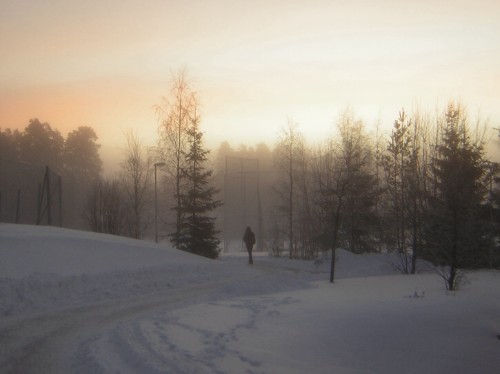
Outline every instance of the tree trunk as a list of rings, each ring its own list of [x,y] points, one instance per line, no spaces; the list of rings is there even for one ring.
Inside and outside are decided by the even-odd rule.
[[[417,202],[416,197],[413,197],[414,201],[413,202],[413,225],[412,229],[413,233],[412,234],[413,238],[412,242],[412,248],[411,269],[411,274],[415,274],[416,272],[417,249],[418,247],[418,239],[417,214]]]
[[[451,257],[450,272],[448,280],[448,288],[450,291],[454,291],[456,287],[456,283],[457,265],[458,250],[457,245],[458,239],[457,214],[455,211],[453,214],[453,233],[452,250]]]

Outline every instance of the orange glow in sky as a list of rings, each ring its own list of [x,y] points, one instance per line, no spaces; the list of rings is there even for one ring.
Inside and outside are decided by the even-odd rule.
[[[500,2],[496,0],[438,0],[406,1],[395,0],[241,1],[224,0],[156,1],[128,0],[90,1],[56,0],[50,1],[21,0],[0,2],[0,127],[24,129],[30,118],[38,118],[65,134],[81,125],[89,125],[95,129],[103,146],[122,144],[124,130],[134,129],[151,145],[156,140],[157,122],[153,106],[161,102],[161,97],[168,94],[170,75],[181,68],[186,68],[202,103],[202,125],[207,142],[215,148],[223,139],[235,146],[244,143],[252,145],[262,141],[272,144],[282,126],[291,117],[310,140],[317,140],[328,133],[340,111],[349,106],[371,126],[378,120],[389,129],[402,106],[410,110],[416,102],[431,112],[451,99],[461,99],[472,112],[478,110],[496,126],[500,124]]]

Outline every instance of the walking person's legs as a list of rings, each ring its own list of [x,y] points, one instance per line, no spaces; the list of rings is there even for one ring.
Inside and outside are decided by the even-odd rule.
[[[252,251],[253,244],[252,246],[248,245],[247,246],[247,250],[249,257],[249,264],[253,264]]]

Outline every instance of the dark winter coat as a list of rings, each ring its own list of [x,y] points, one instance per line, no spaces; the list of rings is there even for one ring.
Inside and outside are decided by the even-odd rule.
[[[247,228],[244,235],[243,240],[244,241],[246,245],[248,250],[251,250],[256,241],[254,233],[251,231],[250,227],[247,227]]]

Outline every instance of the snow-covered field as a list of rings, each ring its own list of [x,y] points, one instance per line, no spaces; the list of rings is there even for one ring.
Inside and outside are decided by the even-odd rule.
[[[441,279],[431,271],[412,276],[398,275],[391,263],[397,261],[389,255],[354,255],[339,249],[335,284],[328,283],[329,261],[293,261],[256,254],[254,266],[248,266],[246,254],[229,254],[213,261],[150,243],[111,236],[55,228],[0,224],[0,373],[383,373],[500,373],[500,273],[494,271],[469,273],[470,284],[457,293],[446,293]]]

